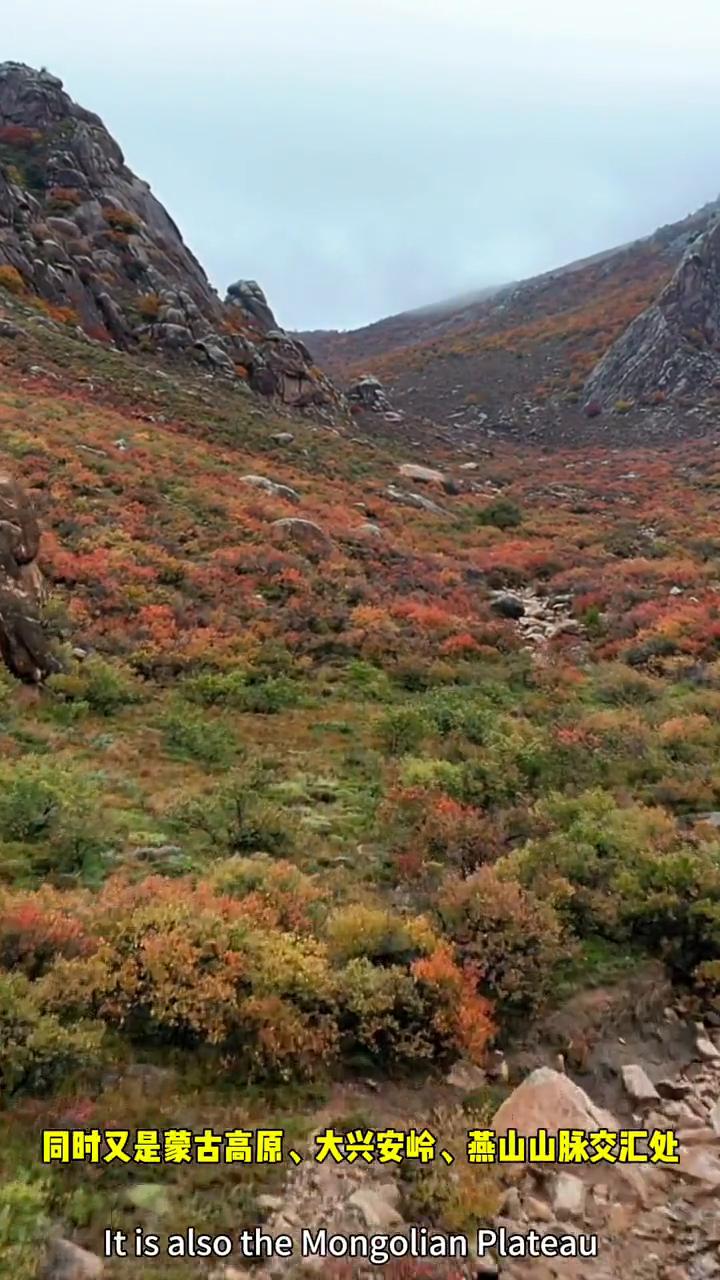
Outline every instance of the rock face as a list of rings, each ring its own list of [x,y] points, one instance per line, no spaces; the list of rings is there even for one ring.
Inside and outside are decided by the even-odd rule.
[[[241,281],[230,287],[226,304],[221,301],[169,215],[145,183],[126,166],[122,152],[97,116],[74,103],[56,77],[18,63],[0,63],[0,290],[38,295],[66,321],[74,317],[88,335],[127,349],[140,345],[190,356],[228,378],[243,378],[253,390],[299,407],[313,406],[335,417],[344,410],[344,399],[314,365],[306,348],[280,331],[262,290],[254,281]]]
[[[15,676],[32,683],[37,683],[54,668],[39,616],[39,605],[42,598],[42,578],[37,563],[40,540],[39,526],[28,497],[16,482],[7,474],[0,472],[0,655],[8,668]]]
[[[610,404],[619,399],[646,400],[655,396],[693,395],[720,383],[720,221],[715,221],[700,239],[689,247],[673,277],[653,304],[637,317],[596,366],[586,384],[585,390],[589,403],[600,406]]]

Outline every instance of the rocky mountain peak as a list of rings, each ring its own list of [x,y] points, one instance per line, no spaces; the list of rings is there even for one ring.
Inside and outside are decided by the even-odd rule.
[[[689,245],[674,275],[653,303],[636,318],[606,353],[590,375],[585,390],[590,400],[603,405],[622,398],[643,401],[676,396],[693,396],[720,385],[720,220],[715,219],[702,236]]]
[[[316,367],[306,347],[281,331],[262,290],[254,280],[232,284],[223,303],[197,260],[185,244],[177,226],[147,185],[126,166],[123,153],[98,116],[75,103],[64,90],[62,81],[48,72],[9,62],[0,65],[0,288],[41,304],[53,320],[78,325],[90,338],[126,348],[160,349],[200,361],[221,375],[241,380],[260,393],[335,416],[344,410],[342,397]]]

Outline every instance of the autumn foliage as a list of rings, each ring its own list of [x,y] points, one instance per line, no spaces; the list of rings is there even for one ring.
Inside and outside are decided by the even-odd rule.
[[[584,984],[622,983],[649,960],[663,963],[688,1000],[718,1007],[720,939],[720,590],[720,460],[713,436],[665,448],[648,443],[528,452],[498,441],[470,473],[443,447],[431,459],[457,483],[440,513],[398,505],[387,492],[404,450],[273,415],[236,386],[79,341],[14,297],[27,334],[1,349],[0,443],[5,465],[33,492],[43,526],[44,619],[59,667],[40,690],[24,690],[0,675],[0,1077],[14,1140],[0,1156],[0,1174],[14,1176],[15,1151],[34,1169],[38,1127],[72,1115],[124,1124],[129,1107],[144,1127],[218,1109],[252,1127],[277,1102],[289,1126],[346,1097],[419,1076],[424,1090],[458,1058],[484,1065],[490,1048],[511,1043]],[[126,1184],[112,1170],[88,1191],[53,1183],[51,1193],[90,1242],[124,1202]],[[413,1184],[411,1204],[424,1216],[443,1203],[443,1220],[462,1225],[496,1203],[474,1172],[472,1186]],[[188,1218],[212,1199],[250,1221],[248,1179],[198,1186],[195,1168],[168,1178]],[[328,541],[322,560],[273,539],[274,521],[298,514],[319,524]],[[521,594],[512,618],[497,610],[496,592]],[[145,1097],[145,1083],[168,1071],[173,1083]],[[263,475],[287,489],[268,492],[242,480]]]

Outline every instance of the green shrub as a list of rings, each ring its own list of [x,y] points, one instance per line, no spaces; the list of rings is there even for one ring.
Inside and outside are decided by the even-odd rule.
[[[206,673],[184,680],[181,689],[183,696],[205,707],[224,706],[251,713],[262,714],[276,714],[285,709],[297,705],[300,696],[296,682],[282,674],[255,675],[247,670],[237,670],[225,673]]]
[[[378,722],[377,731],[382,748],[388,755],[406,755],[415,750],[421,745],[430,728],[423,713],[412,707],[402,707],[388,710]]]
[[[444,791],[456,798],[461,798],[464,794],[464,770],[462,765],[450,761],[428,758],[410,757],[402,763],[401,780],[404,786],[411,788],[416,787],[436,791]]]
[[[410,1062],[420,1062],[433,1058],[432,1028],[423,1005],[422,992],[407,970],[397,965],[387,967],[375,966],[366,956],[352,959],[337,975],[336,987],[341,1043],[346,1055],[363,1054],[388,1066],[406,1065]]]
[[[480,525],[489,525],[500,530],[505,530],[518,527],[522,523],[523,515],[517,504],[507,497],[500,497],[493,501],[478,514],[477,518]]]
[[[165,748],[168,754],[176,759],[197,761],[208,768],[228,768],[236,755],[237,747],[234,737],[226,724],[210,719],[179,702],[165,717],[162,722]]]
[[[386,673],[373,664],[360,659],[356,659],[349,663],[346,672],[346,680],[348,685],[366,698],[376,701],[387,701],[390,694],[390,682]]]
[[[110,716],[123,707],[138,701],[141,694],[130,678],[122,670],[95,656],[86,660],[71,672],[51,676],[47,683],[52,692],[62,700],[69,703],[84,703],[92,710],[103,716]]]
[[[108,839],[107,819],[101,832],[98,822],[100,799],[98,784],[92,777],[48,763],[33,760],[0,763],[0,844],[23,846],[36,870],[61,874],[77,871],[93,856],[98,854]]]
[[[431,952],[437,940],[430,925],[421,918],[405,918],[385,908],[353,904],[336,909],[328,918],[325,930],[330,956],[337,962],[343,963],[363,956],[375,963],[409,963],[420,955]]]
[[[277,854],[288,852],[294,845],[294,831],[284,811],[259,793],[257,782],[241,776],[235,778],[213,795],[190,801],[180,807],[174,816],[174,825],[204,834],[211,851],[220,855],[262,852]]]
[[[454,734],[459,734],[475,745],[481,745],[488,739],[490,732],[497,720],[497,713],[487,707],[475,705],[469,701],[467,694],[458,695],[457,691],[437,691],[423,700],[423,711],[439,734],[444,737]]]
[[[538,806],[538,816],[553,827],[548,834],[529,841],[506,860],[524,882],[542,894],[558,894],[566,915],[581,938],[596,934],[617,941],[634,941],[663,956],[679,972],[688,977],[698,965],[720,955],[720,845],[711,843],[694,846],[684,843],[676,823],[664,810],[635,805],[621,808],[610,794],[597,790],[572,798],[553,796]]]
[[[26,1175],[21,1174],[11,1180],[0,1182],[0,1272],[14,1280],[36,1280],[44,1251],[44,1244],[50,1229],[50,1220],[48,1215],[47,1192],[44,1184]]]
[[[278,927],[293,932],[308,932],[326,913],[323,891],[315,878],[305,874],[291,862],[263,853],[257,853],[252,856],[234,855],[213,865],[203,879],[217,893],[239,899],[253,895],[275,915]]]
[[[247,685],[241,705],[243,710],[250,713],[270,715],[278,713],[283,710],[297,705],[301,698],[296,683],[284,676],[268,676],[260,680],[252,681]]]
[[[357,1054],[372,1058],[382,1067],[416,1068],[425,1062],[446,1061],[460,1052],[477,1061],[482,1059],[495,1028],[491,1019],[491,1005],[477,993],[473,976],[458,967],[449,946],[440,943],[431,954],[421,956],[407,968],[399,964],[377,964],[365,956],[357,956],[336,972],[335,996],[341,1049],[350,1061]]]
[[[244,669],[228,672],[206,672],[184,680],[180,687],[181,694],[189,700],[205,707],[220,706],[239,708],[243,707],[247,686],[247,673]]]
[[[69,1027],[63,1026],[55,1015],[44,1011],[38,996],[38,990],[23,974],[0,972],[0,1098],[21,1091],[37,1094],[51,1091],[74,1071],[97,1067],[100,1057],[102,1033],[95,1025],[82,1023]]]
[[[662,691],[661,682],[641,672],[630,669],[626,666],[618,664],[601,668],[596,686],[595,695],[600,702],[614,706],[628,706],[643,705],[656,700]]]

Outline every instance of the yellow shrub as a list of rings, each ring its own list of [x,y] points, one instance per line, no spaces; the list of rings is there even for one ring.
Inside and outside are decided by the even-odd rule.
[[[337,963],[364,956],[376,961],[391,960],[398,962],[408,961],[432,950],[436,942],[436,936],[428,921],[422,917],[406,919],[383,908],[360,904],[354,904],[340,908],[331,914],[325,927],[331,956]]]

